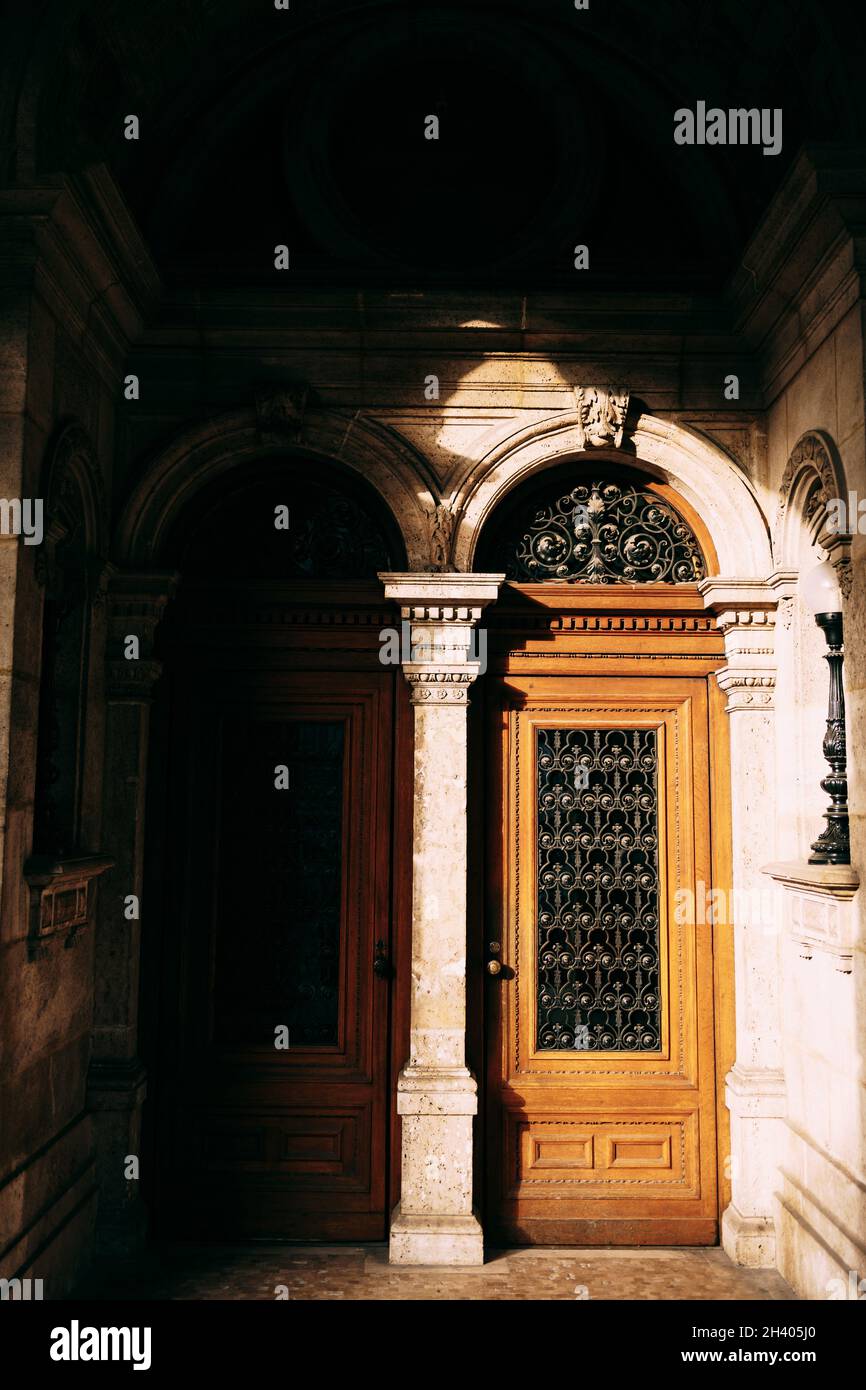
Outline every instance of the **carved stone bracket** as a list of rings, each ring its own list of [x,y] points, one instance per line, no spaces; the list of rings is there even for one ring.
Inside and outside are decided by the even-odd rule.
[[[845,974],[852,973],[856,934],[856,916],[853,900],[859,888],[859,875],[850,865],[816,865],[796,863],[770,863],[762,871],[781,885],[787,894],[787,932],[798,948],[800,957],[810,961],[816,952],[825,954],[831,958],[836,970]]]
[[[66,949],[74,944],[80,932],[89,926],[93,920],[95,902],[96,880],[115,864],[114,858],[106,855],[95,854],[60,860],[50,856],[33,856],[24,864],[24,877],[29,889],[30,901],[28,932],[28,955],[31,961],[46,954],[52,941],[61,941]]]

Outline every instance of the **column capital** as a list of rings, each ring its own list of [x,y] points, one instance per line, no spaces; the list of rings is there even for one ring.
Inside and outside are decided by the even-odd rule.
[[[716,576],[700,581],[698,585],[706,607],[715,615],[717,627],[724,633],[727,665],[715,674],[718,684],[726,696],[727,713],[743,710],[754,712],[766,711],[773,706],[776,676],[775,627],[778,604],[786,592],[775,575],[769,580]]]
[[[405,664],[403,668],[405,677],[411,688],[410,700],[413,705],[447,704],[468,705],[468,695],[469,687],[480,672],[479,662],[467,661],[462,669],[429,668],[422,663]]]
[[[468,705],[469,687],[486,666],[472,646],[473,634],[486,607],[496,599],[504,574],[383,573],[378,576],[384,584],[386,597],[400,603],[401,621],[409,630],[408,646],[404,645],[403,672],[411,688],[412,703],[417,706]]]
[[[107,613],[106,658],[107,695],[110,700],[148,700],[161,673],[161,663],[153,658],[154,638],[165,608],[177,585],[178,574],[168,571],[150,571],[140,572],[122,571],[110,564],[106,569],[104,584]],[[139,640],[140,652],[135,660],[126,659],[125,642],[132,635]]]
[[[705,607],[716,616],[717,626],[727,635],[728,630],[735,627],[748,628],[772,627],[775,622],[776,610],[780,597],[778,585],[771,580],[717,576],[713,576],[698,582],[697,587],[703,598]]]
[[[447,623],[475,625],[480,619],[483,609],[496,600],[501,586],[505,578],[505,574],[382,572],[378,576],[385,586],[385,597],[400,603],[402,618],[414,622]]]
[[[109,562],[104,571],[106,592],[110,615],[114,617],[132,617],[159,622],[166,604],[173,594],[180,576],[174,571],[125,571]]]

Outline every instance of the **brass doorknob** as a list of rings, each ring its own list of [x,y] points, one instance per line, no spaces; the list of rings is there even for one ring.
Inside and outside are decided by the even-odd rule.
[[[498,960],[492,959],[487,962],[487,972],[492,976],[496,976],[500,974],[502,968],[501,964]]]

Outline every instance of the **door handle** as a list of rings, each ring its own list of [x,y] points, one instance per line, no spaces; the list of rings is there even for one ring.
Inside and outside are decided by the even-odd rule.
[[[380,939],[376,942],[374,951],[373,970],[377,978],[382,979],[390,978],[391,968],[387,953],[387,949],[384,941]]]
[[[488,974],[494,977],[499,975],[502,970],[501,962],[495,958],[501,950],[501,943],[498,941],[491,941],[488,948],[492,958],[487,961],[486,968]]]

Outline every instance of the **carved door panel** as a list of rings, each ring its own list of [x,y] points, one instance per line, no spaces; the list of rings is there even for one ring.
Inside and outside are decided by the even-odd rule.
[[[707,687],[703,679],[541,677],[503,678],[495,701],[492,878],[486,954],[502,964],[487,980],[489,1221],[502,1239],[524,1243],[633,1244],[713,1243],[717,1236],[713,958],[710,926],[683,924],[680,892],[711,881],[709,721]]]
[[[173,907],[166,993],[171,1016],[164,1033],[170,1057],[163,1064],[163,1206],[175,1231],[232,1236],[379,1239],[385,1235],[389,982],[373,963],[389,953],[390,784],[393,687],[388,675],[272,672],[266,676],[227,675],[202,689],[189,684],[174,757],[175,847],[182,890]]]

